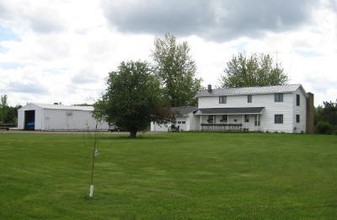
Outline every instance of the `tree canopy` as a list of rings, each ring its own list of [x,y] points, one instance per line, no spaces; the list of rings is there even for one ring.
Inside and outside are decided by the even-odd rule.
[[[110,73],[107,83],[107,87],[105,94],[94,105],[94,114],[96,118],[105,120],[121,128],[128,130],[130,133],[130,137],[135,137],[138,131],[146,129],[149,125],[151,121],[162,122],[166,120],[169,116],[168,110],[165,107],[162,97],[162,92],[160,88],[160,83],[156,76],[153,75],[149,66],[146,62],[136,61],[137,62],[132,61],[128,62],[122,62],[119,66],[117,70]]]
[[[337,134],[337,101],[335,102],[329,101],[331,102],[323,102],[323,106],[318,106],[315,110],[315,129],[316,133],[325,134]]]
[[[169,102],[172,107],[192,105],[195,105],[197,101],[195,98],[196,93],[201,89],[201,79],[196,78],[196,65],[190,55],[190,49],[187,42],[177,43],[175,36],[167,33],[163,38],[157,37],[154,42],[155,47],[152,56],[154,60],[155,73],[159,78],[163,89],[164,99]]]
[[[248,57],[244,53],[240,53],[236,56],[233,56],[231,60],[228,62],[223,74],[220,77],[220,83],[222,87],[239,87],[262,86],[282,85],[288,82],[288,77],[279,63],[274,64],[272,57],[263,53],[259,54],[253,54]]]
[[[12,107],[8,105],[8,99],[7,95],[1,95],[0,100],[0,123],[16,123],[17,121],[17,109],[21,107],[21,106]]]

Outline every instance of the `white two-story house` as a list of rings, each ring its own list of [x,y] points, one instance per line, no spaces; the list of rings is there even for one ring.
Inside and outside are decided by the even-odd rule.
[[[199,91],[197,95],[198,101],[197,111],[191,108],[190,112],[185,112],[184,118],[181,122],[188,131],[226,131],[230,130],[247,131],[279,132],[294,133],[313,133],[313,94],[305,92],[302,86],[298,84],[292,84],[286,85],[259,87],[228,88],[214,89],[209,85],[207,89]],[[158,131],[160,126],[152,123],[151,130]],[[185,124],[192,122],[191,124]]]
[[[213,89],[208,85],[208,89],[202,90],[197,94],[198,102],[198,110],[194,115],[199,118],[199,130],[238,130],[274,132],[299,133],[311,132],[311,128],[313,119],[313,95],[310,93],[307,94],[301,85],[297,84],[287,85],[259,87],[229,88]]]

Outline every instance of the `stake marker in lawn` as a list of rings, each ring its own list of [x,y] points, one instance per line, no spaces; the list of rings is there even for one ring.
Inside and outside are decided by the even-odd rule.
[[[96,129],[94,135],[94,141],[92,154],[91,171],[90,185],[89,190],[89,198],[93,198],[94,190],[94,172],[95,158],[99,156],[99,152],[97,148],[97,123],[96,125]]]

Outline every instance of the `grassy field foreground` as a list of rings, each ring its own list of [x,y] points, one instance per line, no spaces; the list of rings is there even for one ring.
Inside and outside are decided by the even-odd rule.
[[[93,141],[91,134],[80,134],[0,133],[0,219],[187,219],[335,219],[337,215],[337,136],[265,134],[177,133],[153,134],[144,134],[136,140],[131,140],[122,135],[100,134],[98,144],[100,155],[97,159],[95,170],[95,191],[93,199],[88,199],[91,153]]]

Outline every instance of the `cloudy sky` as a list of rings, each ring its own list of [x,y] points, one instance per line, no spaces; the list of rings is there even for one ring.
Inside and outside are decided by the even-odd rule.
[[[86,0],[0,0],[0,95],[6,94],[11,105],[24,105],[28,102],[50,103],[59,102],[66,104],[92,103],[104,92],[107,73],[115,70],[121,61],[136,60],[152,61],[150,55],[153,48],[154,38],[169,32],[175,35],[179,42],[187,41],[191,49],[191,54],[198,67],[197,76],[203,79],[203,86],[219,84],[218,79],[232,56],[239,52],[252,53],[268,53],[283,66],[290,79],[290,83],[302,84],[307,92],[315,93],[315,106],[325,101],[336,101],[337,94],[337,0],[234,0]]]

